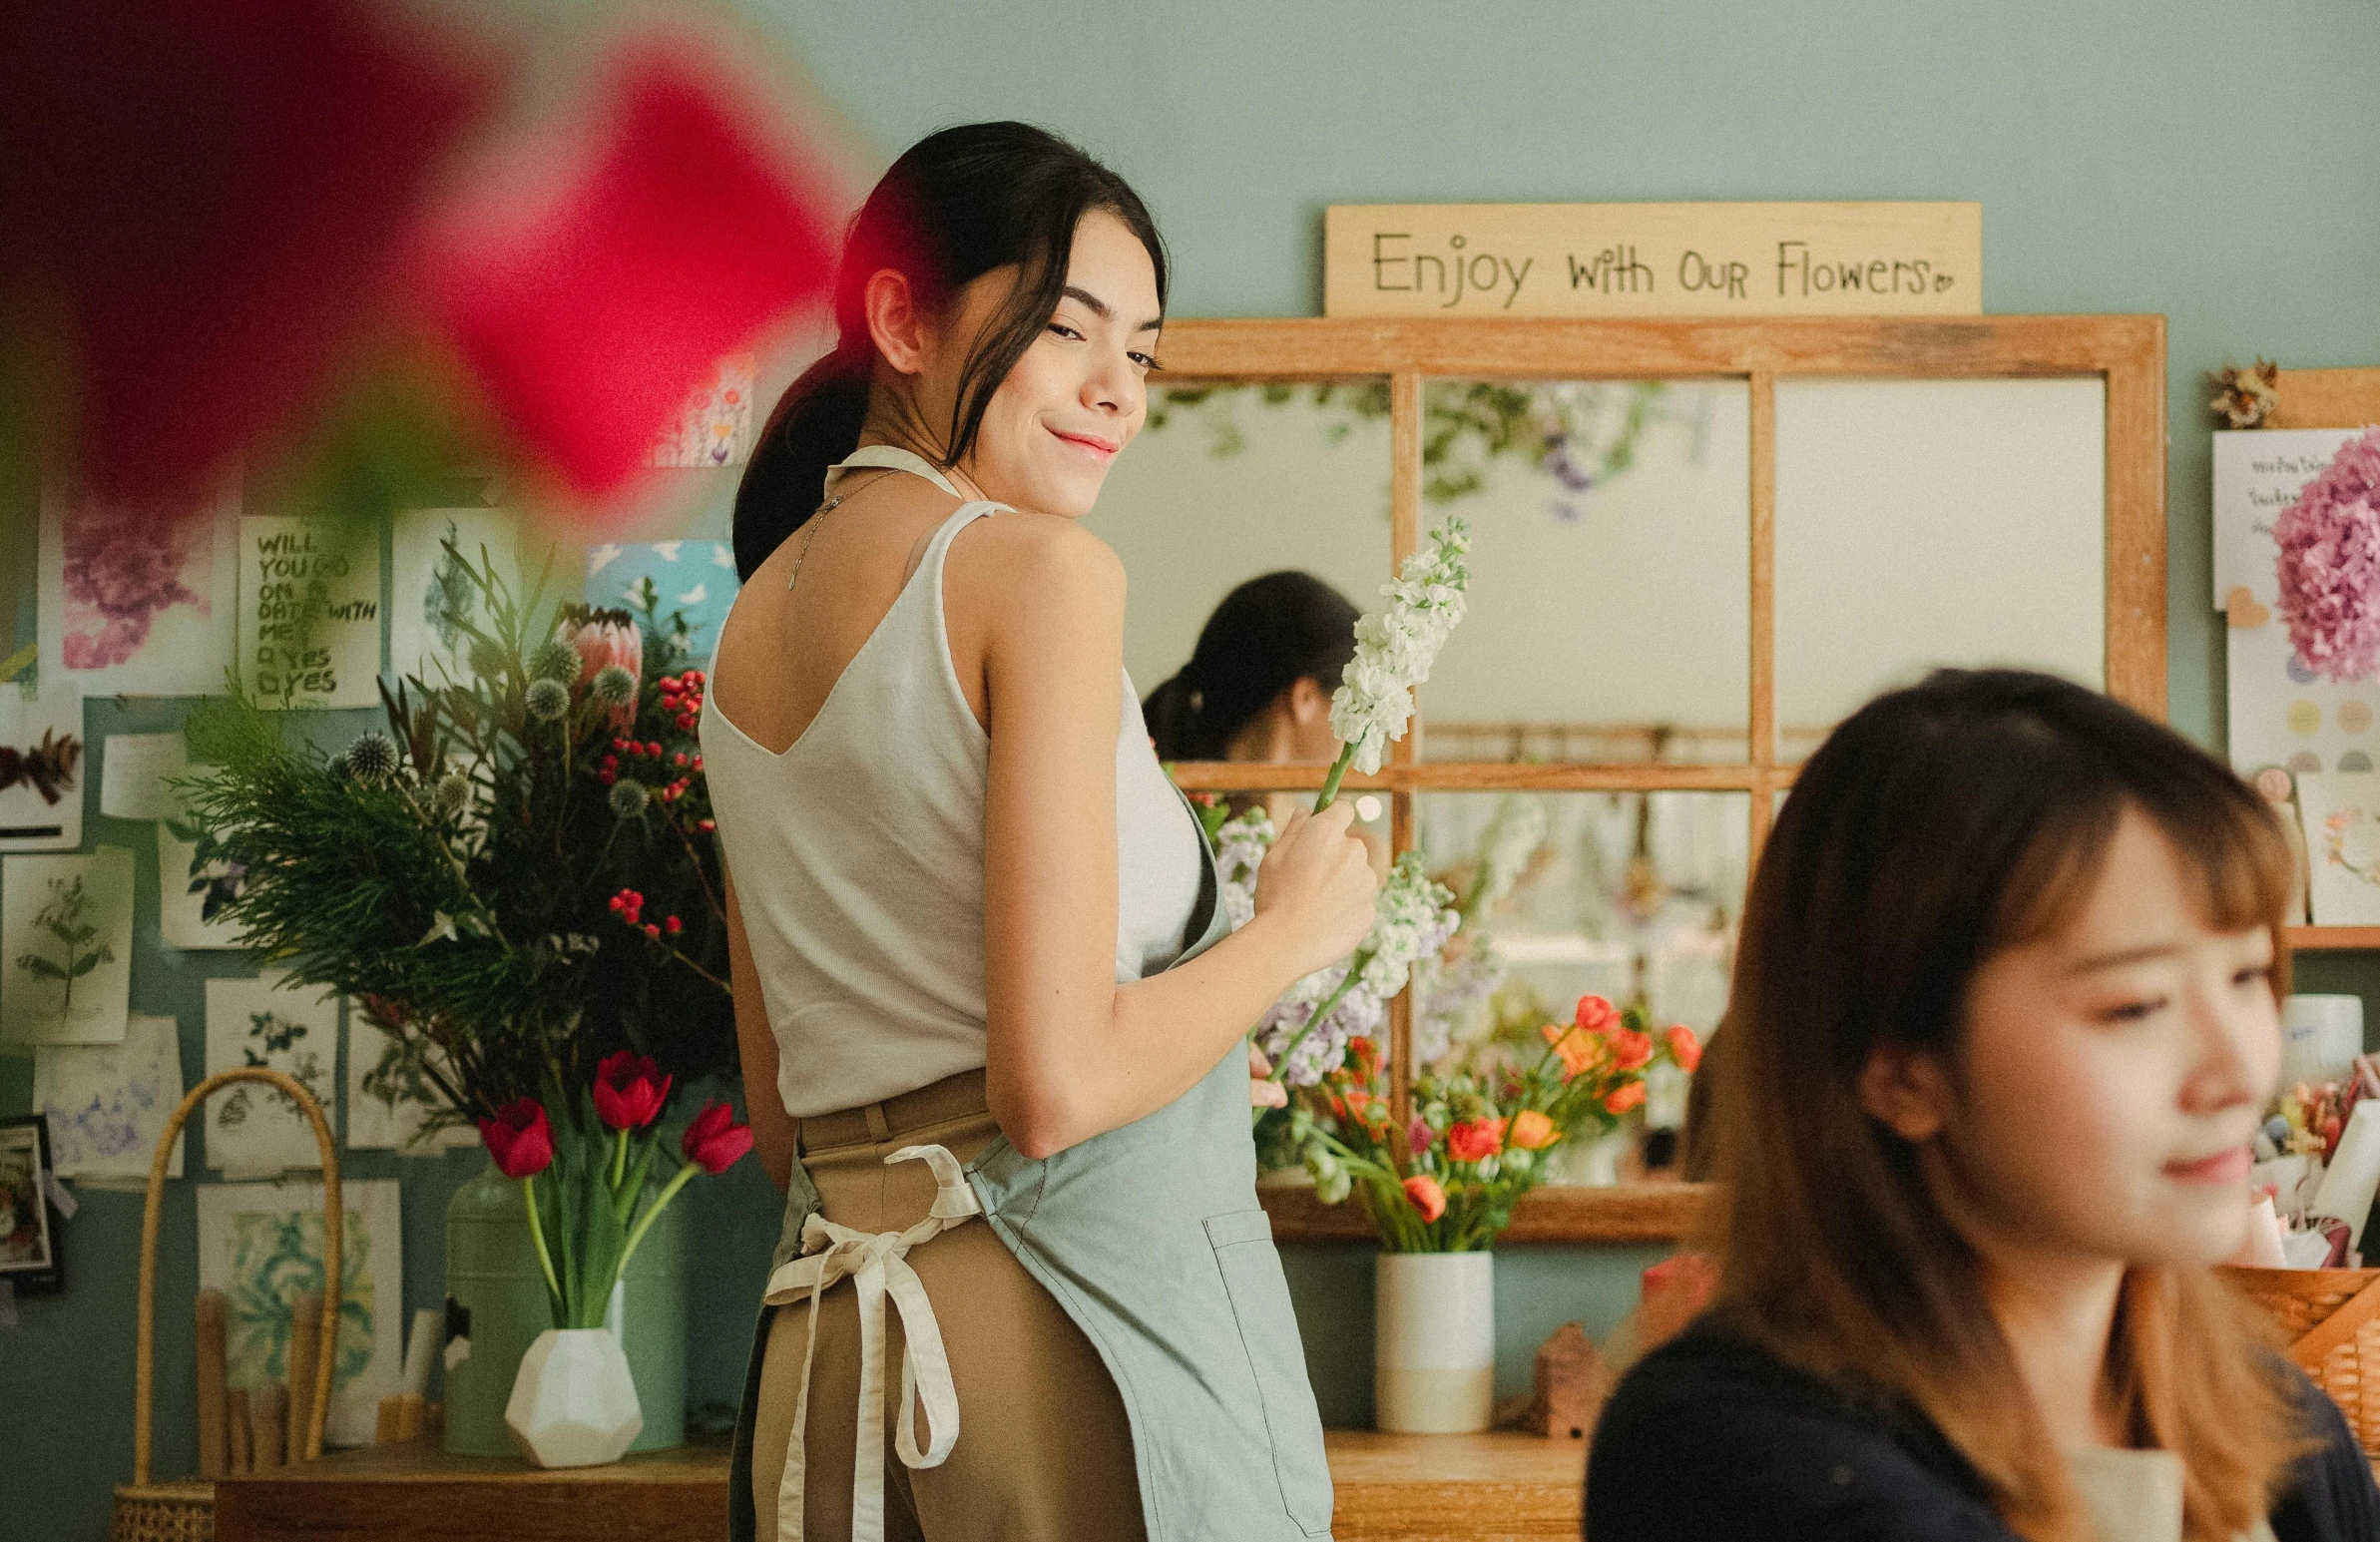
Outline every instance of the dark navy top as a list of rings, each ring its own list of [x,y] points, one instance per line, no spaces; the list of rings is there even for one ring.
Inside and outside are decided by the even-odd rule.
[[[1712,1539],[1806,1539],[1820,1542],[2020,1542],[1994,1511],[1981,1478],[1933,1424],[1918,1413],[1860,1399],[1704,1322],[1640,1361],[1617,1388],[1596,1429],[1586,1489],[1586,1535],[1596,1542],[1707,1542]],[[2279,1542],[2380,1542],[2380,1490],[2338,1407],[2292,1366],[2288,1368],[2311,1432],[2324,1444],[2300,1462],[2268,1521]]]

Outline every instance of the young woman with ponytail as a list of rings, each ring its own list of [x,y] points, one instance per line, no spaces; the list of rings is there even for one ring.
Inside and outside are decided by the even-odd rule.
[[[730,1514],[736,1537],[858,1539],[1305,1539],[1328,1534],[1330,1486],[1286,1288],[1253,1188],[1245,1030],[1290,982],[1352,949],[1371,924],[1374,882],[1345,806],[1291,822],[1263,865],[1254,921],[1226,935],[1213,871],[1191,811],[1158,767],[1122,657],[1124,578],[1114,553],[1076,523],[1142,424],[1165,308],[1166,257],[1146,208],[1125,182],[1074,147],[1028,126],[997,122],[935,133],[896,161],[853,223],[836,288],[837,346],[790,387],[763,431],[737,498],[733,543],[744,585],[723,627],[704,710],[703,747],[725,864],[736,1020],[753,1129],[763,1164],[790,1196],[739,1420]]]

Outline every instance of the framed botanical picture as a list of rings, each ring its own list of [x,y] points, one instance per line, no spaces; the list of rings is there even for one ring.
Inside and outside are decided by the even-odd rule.
[[[8,1283],[18,1294],[50,1293],[64,1288],[60,1250],[61,1221],[49,1202],[47,1178],[51,1161],[46,1119],[38,1114],[0,1120],[0,1280]]]

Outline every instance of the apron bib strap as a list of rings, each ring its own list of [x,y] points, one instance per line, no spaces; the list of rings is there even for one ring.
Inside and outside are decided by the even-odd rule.
[[[801,1377],[778,1498],[778,1542],[800,1542],[804,1534],[804,1436],[821,1295],[838,1281],[849,1277],[857,1293],[861,1335],[851,1537],[854,1542],[883,1542],[885,1338],[884,1307],[888,1294],[904,1329],[900,1406],[895,1448],[903,1464],[913,1469],[934,1467],[946,1459],[959,1433],[959,1410],[947,1355],[923,1283],[905,1259],[909,1251],[982,1212],[955,1156],[941,1145],[903,1147],[885,1162],[926,1161],[937,1180],[937,1194],[927,1216],[904,1232],[866,1234],[811,1215],[802,1229],[803,1255],[773,1273],[764,1298],[770,1306],[789,1304],[807,1295],[811,1308]],[[931,1443],[921,1452],[915,1438],[915,1404],[924,1401]]]

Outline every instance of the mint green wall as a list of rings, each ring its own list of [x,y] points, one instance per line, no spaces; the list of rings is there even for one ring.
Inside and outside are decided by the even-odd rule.
[[[787,46],[855,137],[882,161],[929,128],[982,117],[1020,116],[1072,136],[1112,161],[1152,202],[1178,260],[1176,314],[1298,315],[1319,309],[1319,215],[1328,202],[1760,199],[1974,199],[1984,204],[1986,304],[1995,311],[2157,311],[2170,317],[2170,715],[2186,734],[2220,743],[2221,657],[2208,601],[2207,440],[2198,407],[2200,370],[2263,352],[2293,367],[2380,363],[2380,19],[2363,0],[2258,7],[2198,0],[2007,1],[1957,8],[1848,0],[1620,6],[1579,0],[1441,5],[1210,0],[1189,5],[741,3],[753,26]],[[65,1240],[72,1284],[65,1297],[20,1302],[21,1325],[0,1334],[0,1535],[76,1539],[104,1536],[109,1485],[129,1475],[135,1197],[89,1192]],[[698,1332],[689,1369],[697,1400],[733,1397],[744,1324],[775,1229],[766,1185],[745,1171],[698,1190]],[[1628,1309],[1650,1250],[1511,1249],[1499,1258],[1499,1383],[1521,1385],[1533,1344],[1569,1316],[1601,1334]],[[1358,1422],[1369,1413],[1369,1266],[1360,1250],[1289,1250],[1288,1266],[1326,1418]],[[407,1306],[437,1300],[442,1205],[473,1160],[364,1156],[356,1176],[406,1175]],[[157,948],[154,877],[146,866],[134,1006],[182,1017],[187,1069],[198,1070],[202,975],[231,961]],[[191,1462],[187,1262],[161,1276],[160,1470]],[[2365,958],[2305,962],[2300,987],[2380,993],[2380,972]],[[94,705],[89,736],[167,726],[170,712]],[[190,1258],[194,1214],[186,1182],[167,1209],[168,1260]],[[0,1058],[0,1113],[27,1106],[30,1062]],[[698,526],[722,523],[728,480],[715,479]],[[93,839],[128,841],[140,830],[96,818]],[[30,589],[21,555],[0,580]]]

